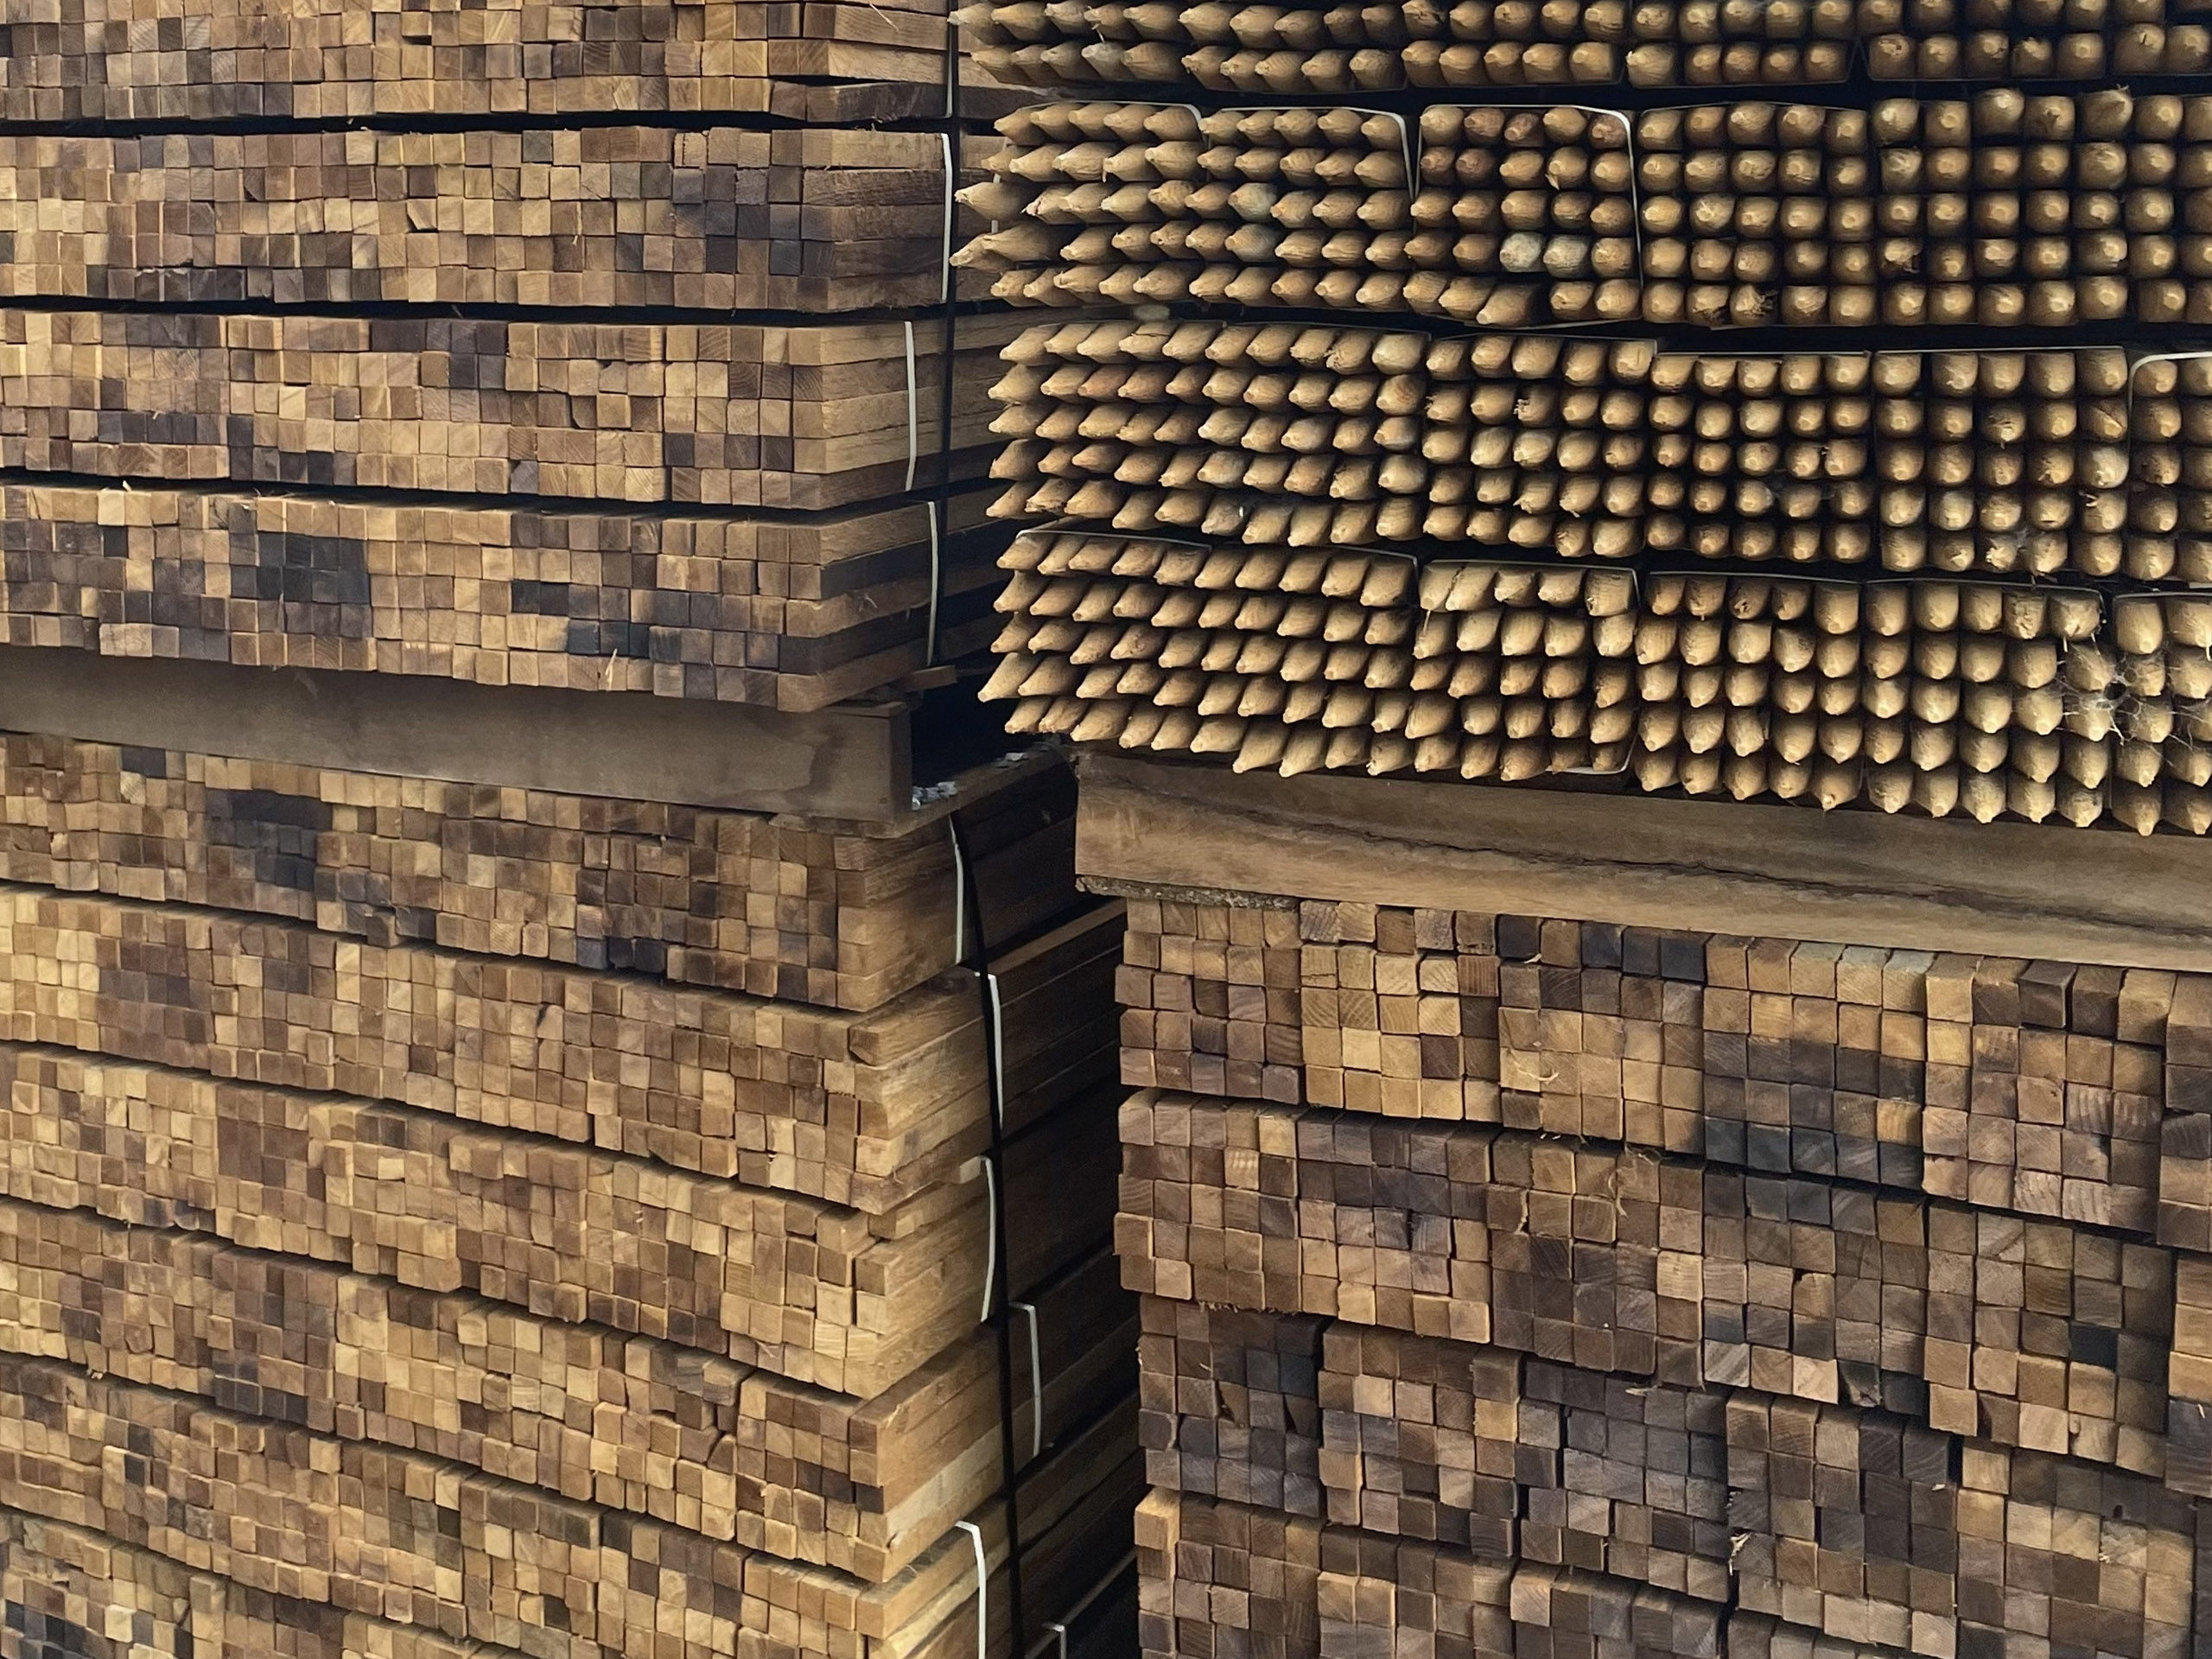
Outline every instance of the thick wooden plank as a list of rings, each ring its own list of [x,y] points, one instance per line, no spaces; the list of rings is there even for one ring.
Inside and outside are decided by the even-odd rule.
[[[1284,779],[1090,753],[1084,758],[1077,869],[1087,878],[1174,887],[1530,914],[1669,929],[1707,930],[1724,917],[1729,927],[1783,938],[2200,971],[2212,966],[2212,909],[2203,901],[2206,849],[2193,839],[2056,835],[2024,826],[1951,824],[1860,814],[1815,816],[1791,809],[1393,780]]]
[[[863,700],[805,715],[726,704],[690,704],[641,695],[529,687],[464,687],[428,678],[292,669],[280,674],[211,662],[124,660],[11,644],[0,646],[0,692],[9,728],[121,745],[222,753],[307,766],[334,766],[398,775],[836,819],[893,823],[914,812],[914,757],[909,705],[901,698]]]

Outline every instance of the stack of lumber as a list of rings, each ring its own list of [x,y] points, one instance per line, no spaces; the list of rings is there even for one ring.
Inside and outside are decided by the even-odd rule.
[[[1266,812],[1311,852],[1255,865],[1249,805],[1157,766],[1099,767],[1085,874],[1130,902],[1122,976],[1124,1170],[1116,1240],[1125,1282],[1144,1295],[1140,1395],[1149,1492],[1138,1517],[1145,1653],[1434,1651],[1764,1659],[1774,1654],[2200,1653],[2212,1510],[2212,978],[2165,965],[2177,952],[2146,936],[2138,964],[2034,954],[2079,937],[2027,912],[1942,918],[1906,867],[1883,879],[1898,926],[1824,938],[1694,927],[1681,883],[1639,890],[1592,858],[1471,856],[1449,786],[1360,783],[1344,798],[1409,790],[1399,830],[1274,788]],[[1792,908],[1791,889],[1762,874],[1731,878],[1754,927]],[[1480,901],[1575,893],[1567,915],[1498,912]],[[1280,888],[1224,889],[1220,873],[1242,863]],[[1930,828],[1969,854],[1978,830]],[[1384,899],[1415,885],[1443,904]]]
[[[0,579],[0,642],[73,648],[117,657],[414,675],[476,683],[621,692],[810,712],[869,692],[925,665],[932,625],[940,658],[967,657],[989,642],[993,562],[1007,538],[988,524],[982,489],[954,490],[940,502],[875,502],[794,518],[438,505],[128,486],[87,487],[24,482],[0,486],[0,505],[12,537]]]
[[[956,175],[945,177],[949,134],[829,128],[684,130],[642,126],[523,131],[174,133],[140,138],[0,137],[0,229],[15,250],[0,286],[9,296],[62,296],[126,301],[394,302],[795,309],[938,303],[946,237],[983,228],[968,213],[945,219],[951,192],[975,178],[987,138],[961,134]]]
[[[992,518],[995,359],[1024,328],[950,257],[992,219],[963,206],[1013,97],[962,47],[944,8],[694,0],[421,8],[116,1],[0,23],[0,1652],[94,1659],[1103,1659],[1133,1624],[1138,1311],[1111,1255],[1120,904],[1077,891],[1070,772],[975,711],[1008,527]]]
[[[611,6],[528,6],[509,0],[474,8],[354,9],[338,0],[294,0],[283,7],[242,11],[219,0],[99,0],[66,19],[27,19],[9,24],[0,119],[13,123],[235,121],[255,118],[325,121],[372,116],[550,116],[645,111],[761,113],[812,121],[930,118],[948,114],[948,90],[967,86],[957,107],[994,112],[1007,102],[982,61],[957,50],[957,79],[948,79],[946,10],[925,5],[760,4],[743,0],[622,0]]]
[[[1449,774],[1486,782],[1608,774],[1619,788],[2203,834],[2212,823],[2195,747],[2212,632],[2185,591],[2212,569],[2200,435],[2212,359],[2152,327],[2212,320],[2202,233],[2212,99],[2182,92],[2043,91],[2027,80],[1947,99],[1836,94],[1636,110],[1405,100],[1391,108],[1062,101],[1009,116],[970,203],[999,223],[962,252],[1013,303],[1084,308],[1013,340],[999,385],[1002,518],[1058,518],[1013,543],[993,697],[1012,701],[1014,728],[1274,770]],[[1349,40],[1398,16],[1299,15],[1204,7],[1127,9],[1148,65],[1171,27],[1363,64],[1389,54]],[[2047,22],[2120,27],[2139,53],[2164,20],[2098,15]],[[1760,18],[1811,29],[1816,9],[1759,7]],[[1080,80],[1049,47],[1037,73]],[[1013,6],[1004,28],[1058,27]],[[1541,328],[1620,322],[1597,337]]]
[[[896,322],[779,324],[565,322],[7,310],[0,317],[0,399],[16,429],[0,438],[0,467],[122,478],[141,468],[165,479],[802,509],[842,506],[977,470],[988,440],[983,363],[1014,330],[1001,318],[963,319],[950,353],[934,329]],[[954,390],[950,442],[932,446],[916,435],[917,410],[937,410],[949,375]],[[72,389],[92,379],[113,389],[114,403],[88,411]]]
[[[1875,80],[2069,79],[2200,73],[2212,62],[2212,33],[2184,0],[2096,0],[2064,7],[2047,0],[1659,0],[1658,3],[1538,4],[1530,0],[1478,0],[1448,7],[1267,7],[1223,3],[1046,5],[1036,0],[982,0],[957,14],[987,71],[1016,83],[1050,88],[1124,83],[1244,95],[1337,94],[1433,88],[1823,86],[1847,81],[1859,55]]]
[[[243,18],[213,4],[181,16],[124,1],[67,22],[8,24],[0,87],[0,443],[12,540],[0,585],[0,640],[134,656],[372,671],[817,709],[969,657],[987,642],[981,592],[999,546],[974,490],[993,452],[985,366],[1014,326],[973,306],[989,279],[950,270],[950,255],[990,222],[955,200],[995,145],[976,122],[1006,105],[938,10],[636,0],[613,8],[360,13],[318,3]],[[340,118],[411,116],[423,126],[336,131]],[[722,113],[778,117],[774,128],[684,119]]]
[[[0,593],[5,641],[127,656],[337,669],[819,709],[982,648],[991,560],[1004,543],[973,487],[990,454],[987,359],[1012,331],[993,317],[963,318],[950,356],[939,322],[633,325],[18,310],[0,322],[16,346],[0,346],[8,553]]]
[[[1110,1567],[1139,1471],[1128,1363],[1135,1311],[1116,1288],[1109,1243],[1116,905],[1076,906],[1068,873],[1066,774],[1008,769],[900,836],[804,829],[760,817],[9,735],[5,797],[0,1235],[10,1293],[0,1326],[0,1440],[21,1523],[84,1528],[194,1578],[187,1603],[257,1590],[517,1650],[631,1652],[675,1626],[688,1653],[728,1655],[772,1632],[810,1651],[967,1651],[977,1617],[1005,1618],[1007,1496],[1015,1501],[1028,1648]],[[984,928],[993,997],[949,957],[962,901]],[[1003,1390],[998,1336],[977,1321],[993,1284],[1020,1310]],[[440,1584],[452,1567],[495,1588],[492,1613]],[[450,1508],[459,1554],[416,1543]],[[953,813],[967,873],[988,904],[955,887]],[[105,1469],[103,1445],[147,1461]],[[335,1538],[383,1540],[356,1557]]]
[[[2164,825],[2202,836],[2212,821],[2201,758],[2212,611],[2188,593],[2110,596],[2096,588],[1933,576],[1866,582],[1705,569],[1655,572],[1348,550],[1213,548],[1109,532],[1027,532],[1006,556],[1017,575],[999,601],[1012,614],[988,694],[1013,700],[1012,728],[1141,750],[1224,758],[1236,771],[1411,772],[1509,782],[1568,772],[1623,773],[1644,790],[1876,806],[1884,811],[2092,824],[2107,817],[2146,834]]]

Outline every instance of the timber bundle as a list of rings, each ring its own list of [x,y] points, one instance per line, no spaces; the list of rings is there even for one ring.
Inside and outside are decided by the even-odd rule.
[[[156,1578],[173,1566],[200,1602],[271,1591],[289,1625],[377,1607],[385,1621],[484,1644],[467,1652],[647,1653],[687,1606],[683,1654],[731,1656],[774,1619],[803,1651],[972,1651],[982,1618],[994,1647],[1027,1646],[1090,1590],[1129,1501],[1128,1309],[1106,1249],[1113,1138],[1109,993],[1119,906],[1075,906],[1066,872],[1068,780],[1034,768],[973,792],[957,850],[942,815],[896,836],[715,811],[9,734],[0,793],[0,1019],[9,1108],[0,1126],[0,1251],[12,1289],[0,1334],[10,1524],[85,1529]],[[982,883],[1002,1038],[993,1047],[971,975],[950,972],[965,883]],[[994,1287],[1028,1309],[1010,1378],[982,1313]],[[468,1581],[540,1586],[493,1613],[445,1586],[453,1563]],[[476,1541],[493,1516],[569,1565]],[[103,1471],[103,1444],[149,1459],[130,1477]],[[34,1551],[8,1557],[39,1585],[65,1583]],[[1014,1572],[1031,1598],[1026,1633],[1007,1623]],[[191,1537],[231,1538],[212,1560]],[[1000,1494],[1020,1493],[1017,1536]]]
[[[993,522],[991,362],[1026,327],[949,256],[989,220],[960,205],[1013,99],[927,7],[690,0],[429,8],[104,0],[0,24],[0,1652],[98,1659],[1007,1659],[1112,1650],[1133,1617],[1136,1308],[1111,1255],[1116,902],[1077,893],[1068,770],[974,718],[1007,527]]]
[[[1040,88],[1122,82],[1237,93],[1328,93],[1453,87],[1754,87],[1845,82],[1859,54],[1875,80],[1979,80],[2190,73],[2212,66],[2212,31],[2188,0],[1605,0],[1572,5],[1555,0],[1459,0],[1460,3],[1308,7],[1116,0],[1051,4],[1042,0],[988,0],[959,14],[990,71]]]
[[[2175,972],[1451,911],[1162,889],[1133,903],[1122,978],[1125,1170],[1118,1237],[1126,1282],[1144,1293],[1141,1396],[1149,1493],[1139,1518],[1146,1654],[1196,1656],[1232,1641],[1281,1659],[1377,1647],[1608,1659],[2202,1651],[2212,1545],[2206,1343],[2210,979]]]
[[[980,123],[1010,100],[976,61],[949,50],[944,16],[899,7],[755,8],[722,0],[640,0],[589,15],[572,8],[359,13],[321,2],[251,13],[196,1],[183,13],[120,0],[67,22],[12,24],[0,64],[0,457],[12,535],[0,584],[0,639],[120,656],[351,671],[818,709],[979,652],[988,640],[983,594],[1006,532],[986,519],[989,359],[1020,331],[947,257],[988,222],[954,200],[995,146]],[[10,132],[9,124],[134,123],[129,133]],[[374,132],[291,124],[377,116]],[[669,111],[731,118],[702,125],[658,118]]]
[[[1826,39],[1895,69],[1894,27],[1968,85],[1961,97],[1765,91],[1732,101],[1484,105],[1457,91],[1409,92],[1377,108],[1228,95],[1213,35],[1281,38],[1243,55],[1306,64],[1319,92],[1333,53],[1376,90],[1484,85],[1414,70],[1431,43],[1465,30],[1465,52],[1543,51],[1496,6],[1297,14],[1268,8],[1091,7],[1103,45],[1004,47],[1006,67],[1071,92],[1000,122],[1005,144],[963,198],[995,223],[960,254],[1014,304],[1070,309],[1010,342],[1000,384],[1000,517],[1056,520],[1012,546],[993,696],[1011,701],[1014,728],[1255,768],[1511,781],[1600,773],[1636,789],[2202,834],[2212,823],[2197,748],[2209,621],[2190,588],[2212,575],[2212,356],[2197,326],[2212,324],[2212,98],[2183,92],[2043,90],[2036,81],[2194,51],[2202,24],[2130,11],[2031,17],[2025,9],[1756,8],[1758,20],[1803,50],[1777,78],[1719,45],[1728,86],[1808,83]],[[1567,55],[1643,86],[1675,84],[1651,48],[1695,9],[1643,6],[1618,24],[1643,45],[1607,57],[1603,6],[1543,19],[1589,32]],[[1082,65],[1144,62],[1135,81],[1173,84],[1169,27],[1192,30],[1190,102],[1105,102],[1081,93]],[[1007,35],[1068,27],[1060,8],[991,8],[983,25]],[[1329,47],[1393,27],[1404,39]]]

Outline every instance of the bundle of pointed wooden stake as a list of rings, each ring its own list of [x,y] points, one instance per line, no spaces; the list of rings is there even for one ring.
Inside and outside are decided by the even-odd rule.
[[[1161,531],[1301,547],[1432,541],[1521,552],[1620,559],[1653,552],[1726,560],[2002,574],[2171,576],[2212,562],[2212,544],[2183,525],[2212,522],[2212,488],[2188,485],[2203,468],[2184,439],[2205,417],[2173,398],[2144,398],[2129,421],[2126,354],[2117,349],[1751,354],[1660,351],[1652,342],[1506,334],[1442,336],[1321,324],[1086,321],[1034,328],[1008,346],[996,429],[1014,437],[995,470],[1014,484],[996,510],[1005,516],[1066,515],[1135,533]],[[2131,499],[2127,487],[2136,450],[2170,489]],[[2151,361],[2137,371],[2139,387],[2176,365]]]
[[[1203,115],[1188,106],[1103,104],[1041,105],[999,124],[1012,145],[988,161],[994,180],[961,193],[970,211],[1012,225],[969,243],[955,264],[1004,269],[993,294],[1020,303],[1181,302],[1404,310],[1493,326],[1633,318],[1638,304],[1628,118],[1617,113],[1561,105],[1541,109],[1431,107],[1419,119],[1350,108],[1225,110]]]
[[[1829,807],[1864,794],[1887,812],[1911,804],[1935,817],[1959,811],[1985,822],[1999,814],[2087,823],[2101,816],[2111,755],[2094,718],[2071,704],[2102,693],[2076,683],[2100,654],[2070,650],[2099,630],[2100,607],[2094,594],[1935,580],[1867,585],[1718,575],[1650,577],[1644,585],[1648,621],[1638,628],[1638,781],[1643,788],[1812,798]]]
[[[1275,6],[1216,0],[1188,6],[1157,0],[987,0],[957,14],[979,62],[1005,81],[1047,88],[1124,82],[1256,94],[1325,94],[1414,87],[1601,86],[1624,82],[1638,87],[1821,85],[1845,82],[1861,45],[1872,77],[1888,80],[2093,79],[2109,74],[2197,73],[2212,63],[2212,32],[2193,20],[2186,0],[1460,0],[1457,4]]]
[[[1452,563],[1421,566],[1402,555],[1207,548],[1109,537],[1039,535],[1023,539],[1025,569],[1001,601],[1013,618],[996,645],[1003,658],[984,695],[1017,702],[1008,727],[1161,752],[1230,755],[1236,769],[1417,771],[1509,781],[1565,770],[1619,771],[1627,762],[1634,716],[1627,658],[1635,633],[1634,577],[1624,571]]]
[[[2201,22],[2183,21],[2196,8],[2159,0],[1857,0],[1855,32],[1865,44],[1868,71],[1875,79],[1893,80],[2094,79],[2107,75],[2200,73],[2212,64],[2212,31]]]
[[[1885,811],[2092,823],[2108,815],[2145,834],[2163,823],[2197,835],[2212,827],[2212,760],[2196,747],[2212,730],[2212,600],[2179,594],[2106,601],[2094,589],[1931,577],[1864,584],[1823,578],[1471,561],[1372,550],[1229,547],[1075,531],[1027,533],[1011,550],[1000,664],[985,696],[1014,702],[1012,728],[1155,752],[1224,756],[1236,771],[1358,771],[1511,781],[1561,771],[1628,772],[1639,788],[1841,805],[1861,798]]]
[[[1876,219],[1885,322],[2063,327],[2133,315],[2152,321],[2179,320],[2186,308],[2186,291],[2177,280],[2171,182],[2177,140],[2190,124],[2212,114],[2201,99],[2162,97],[2137,99],[2122,89],[2082,94],[2026,94],[2007,87],[1959,100],[1884,99],[1874,105],[1869,131],[1878,175]]]
[[[1643,231],[1644,315],[1654,321],[1832,323],[1858,326],[1873,321],[1877,309],[1873,260],[1873,178],[1863,111],[1747,103],[1644,112],[1636,123]]]
[[[2126,399],[2131,458],[2131,480],[2124,563],[2126,574],[2143,580],[2212,581],[2212,354],[2146,356],[2135,362]]]
[[[2200,836],[2212,827],[2212,601],[2197,594],[2132,595],[2113,601],[2108,697],[2085,697],[2080,720],[2093,726],[2110,722],[2114,728],[2114,798],[2137,828],[2145,829],[2157,821]],[[2083,679],[2093,678],[2107,664],[2085,662],[2076,672]]]
[[[992,181],[962,193],[970,211],[999,227],[970,243],[958,260],[1001,270],[993,293],[1022,303],[1146,302],[1395,310],[1500,327],[1625,319],[1700,325],[2072,327],[2129,318],[2148,322],[2211,321],[2212,97],[2106,92],[2044,94],[2004,86],[1957,99],[1881,99],[1855,108],[1757,101],[1645,111],[1633,119],[1592,107],[1429,105],[1414,116],[1363,108],[1221,109],[1160,104],[1057,103],[1006,118]]]

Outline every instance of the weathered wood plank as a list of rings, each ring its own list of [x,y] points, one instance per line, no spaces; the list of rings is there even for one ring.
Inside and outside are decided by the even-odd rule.
[[[2196,838],[2061,835],[2024,825],[1949,823],[1862,814],[1812,815],[1792,808],[1624,798],[1576,791],[1309,777],[1290,780],[1093,753],[1083,757],[1078,873],[1103,881],[1480,911],[1701,931],[1715,925],[1782,938],[2198,971],[2212,969],[2211,852]]]

